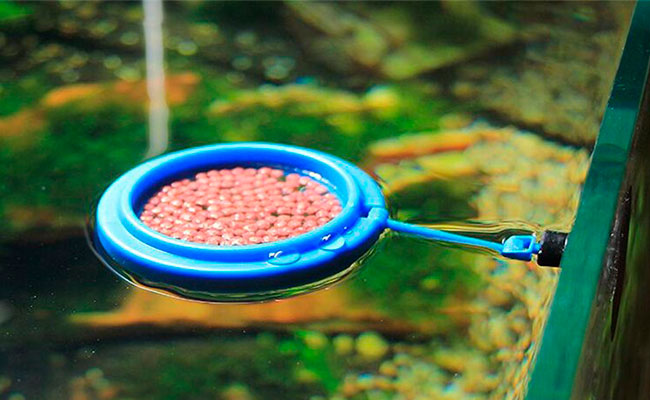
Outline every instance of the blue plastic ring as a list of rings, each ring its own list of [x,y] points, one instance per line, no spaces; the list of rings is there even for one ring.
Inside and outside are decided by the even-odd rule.
[[[328,154],[293,146],[264,143],[236,143],[204,146],[175,152],[147,161],[124,174],[106,189],[99,201],[93,223],[93,243],[108,265],[121,276],[147,287],[200,300],[217,301],[256,300],[297,294],[300,287],[321,285],[348,270],[352,264],[370,250],[386,228],[388,216],[383,195],[375,181],[358,167]],[[147,199],[165,184],[209,169],[232,166],[270,166],[305,175],[322,183],[340,199],[343,209],[338,216],[323,226],[294,238],[265,244],[238,246],[217,246],[178,240],[154,231],[139,220],[138,215]]]

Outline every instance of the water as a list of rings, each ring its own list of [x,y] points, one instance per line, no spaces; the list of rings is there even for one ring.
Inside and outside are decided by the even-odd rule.
[[[519,235],[533,235],[540,236],[544,230],[542,226],[523,221],[469,221],[427,223],[423,221],[418,221],[417,223],[432,229],[445,231],[497,243],[501,243],[510,236]]]
[[[111,181],[149,155],[211,143],[250,140],[290,143],[328,152],[351,161],[381,180],[396,218],[498,241],[506,234],[570,228],[602,108],[605,104],[631,8],[627,3],[557,3],[550,12],[547,5],[524,3],[388,3],[376,4],[295,3],[165,2],[164,27],[161,2],[103,4],[92,2],[0,3],[0,202],[0,267],[5,284],[0,292],[0,399],[349,399],[428,398],[521,399],[523,395],[558,275],[525,263],[506,261],[485,253],[388,234],[348,276],[325,288],[278,301],[244,305],[196,303],[135,288],[109,273],[85,243],[82,229],[93,203]]]

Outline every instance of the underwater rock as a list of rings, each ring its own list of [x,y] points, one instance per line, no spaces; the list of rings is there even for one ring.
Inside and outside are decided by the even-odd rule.
[[[432,398],[468,398],[513,399],[522,398],[557,280],[557,271],[539,268],[522,262],[502,261],[485,257],[473,259],[473,268],[482,280],[482,287],[475,296],[455,305],[456,311],[468,316],[466,336],[456,335],[452,343],[433,341],[422,350],[416,351],[401,343],[394,344],[395,356],[383,363],[371,376],[385,376],[391,378],[391,393],[399,398],[416,398],[423,395]],[[426,157],[458,157],[471,165],[471,174],[461,179],[480,182],[470,196],[476,208],[478,221],[502,221],[500,227],[523,228],[521,224],[506,221],[528,221],[527,229],[534,231],[551,226],[566,230],[570,227],[577,205],[580,187],[589,163],[589,153],[585,150],[561,145],[512,127],[498,128],[482,123],[475,123],[461,131],[473,139],[459,149],[445,145],[457,139],[447,139],[444,130],[429,133],[409,135],[372,144],[368,164],[383,181],[386,188],[394,196],[411,193],[416,185],[432,186],[446,175],[453,177],[456,170],[454,164],[428,164],[420,160]],[[356,376],[348,376],[341,392],[350,398],[361,393],[367,394],[377,389],[361,387]],[[437,171],[434,175],[427,167]]]
[[[468,370],[482,372],[488,369],[488,363],[484,355],[480,352],[473,349],[460,346],[455,346],[450,348],[442,348],[436,351],[435,352],[432,357],[434,362],[439,366],[452,373],[459,373]]]
[[[504,290],[495,286],[489,286],[481,292],[482,297],[484,297],[492,306],[501,307],[507,307],[512,303],[513,299],[512,295],[506,290]]]
[[[73,231],[79,234],[91,202],[96,193],[89,193],[102,187],[120,171],[137,160],[138,141],[144,144],[146,137],[144,117],[148,100],[145,82],[112,81],[112,82],[69,85],[49,91],[35,104],[0,119],[0,158],[8,163],[4,171],[10,178],[6,187],[0,187],[3,192],[0,213],[7,222],[7,227],[0,236],[4,240],[26,232],[34,237],[66,235]],[[187,73],[169,76],[166,82],[168,103],[173,107],[183,104],[198,86],[199,78],[196,74]],[[114,160],[99,166],[94,163],[105,157]],[[83,204],[75,210],[70,199]],[[47,174],[38,168],[38,164],[47,166]],[[102,177],[102,169],[115,169]]]
[[[379,141],[370,146],[370,160],[367,165],[385,182],[385,192],[393,194],[407,191],[415,185],[461,177],[466,183],[471,176],[481,181],[481,190],[472,201],[481,212],[479,218],[488,221],[528,221],[540,224],[552,224],[559,229],[568,229],[579,198],[578,186],[585,178],[588,165],[588,151],[574,150],[546,141],[531,133],[519,131],[511,127],[495,128],[483,123],[476,123],[460,131],[439,131],[402,136],[398,138]],[[538,207],[526,206],[532,202],[545,204]]]
[[[389,346],[385,339],[375,332],[364,332],[356,340],[355,347],[358,354],[365,359],[370,360],[377,360],[382,358],[389,350]]]
[[[115,342],[110,345],[93,347],[92,364],[73,357],[75,367],[87,368],[86,373],[82,369],[71,379],[65,371],[52,373],[42,385],[49,389],[43,399],[71,399],[70,393],[65,393],[65,386],[76,385],[78,394],[87,400],[129,399],[149,399],[154,400],[179,399],[240,400],[269,399],[307,399],[327,393],[321,382],[297,382],[294,372],[297,366],[307,364],[309,360],[303,354],[286,351],[299,345],[294,339],[274,337],[267,332],[263,343],[248,335],[235,335],[231,332],[223,335],[207,335],[200,338],[189,338]],[[104,392],[106,397],[99,397],[102,381],[117,389],[116,395]],[[87,376],[89,371],[102,371],[102,377],[92,383]],[[307,352],[318,357],[321,352]],[[321,364],[324,373],[327,366]]]
[[[54,206],[39,206],[33,207],[8,204],[4,208],[4,218],[11,223],[7,225],[14,231],[19,232],[28,232],[37,236],[42,240],[50,238],[60,238],[65,237],[71,234],[78,234],[84,222],[84,216],[68,213],[58,209]],[[0,238],[5,239],[5,237],[10,238],[10,231],[0,232]]]
[[[83,376],[78,376],[71,379],[68,384],[71,400],[110,400],[118,397],[120,390],[118,387],[105,378],[102,370],[98,368],[92,368],[87,370]]]
[[[450,181],[454,179],[468,178],[477,173],[477,170],[473,164],[466,159],[462,153],[442,153],[444,154],[430,155],[419,157],[410,163],[399,164],[396,168],[390,168],[393,166],[381,165],[376,167],[375,171],[384,181],[391,182],[385,185],[384,192],[387,195],[403,191],[413,186],[437,180],[445,180]]]
[[[5,117],[0,117],[0,139],[10,139],[18,145],[25,145],[25,141],[20,139],[45,128],[46,122],[42,114],[31,109],[25,109]]]
[[[332,343],[334,347],[335,352],[339,355],[345,356],[351,354],[354,350],[355,341],[350,335],[342,334],[333,338]]]
[[[493,314],[490,317],[488,324],[488,336],[494,347],[498,349],[509,348],[513,346],[515,342],[515,336],[509,328],[508,322],[504,315]]]
[[[492,60],[480,61],[461,66],[457,71],[458,79],[451,85],[451,93],[461,100],[474,102],[510,121],[540,130],[545,134],[573,144],[591,146],[596,138],[620,55],[633,3],[595,3],[589,5],[597,14],[597,20],[590,23],[578,23],[567,21],[561,25],[549,18],[539,18],[544,6],[518,7],[518,14],[527,30],[540,32],[544,38],[524,47],[521,53],[508,57],[507,62],[497,63]],[[570,18],[579,3],[555,4],[553,18]]]
[[[317,349],[322,349],[327,346],[328,342],[328,337],[321,332],[317,331],[309,331],[302,334],[302,338],[308,348],[316,350]]]
[[[313,371],[309,369],[305,368],[297,368],[294,373],[296,381],[302,384],[306,384],[315,383],[319,381],[318,375]]]
[[[199,1],[190,3],[166,3],[164,7],[164,33],[165,61],[171,70],[183,70],[196,61],[202,62],[223,70],[222,76],[235,71],[245,72],[247,76],[273,82],[286,82],[312,73],[310,64],[300,58],[300,49],[280,24],[273,23],[284,9],[281,4],[272,5],[251,3],[245,11],[236,6],[217,4],[207,1]],[[81,2],[62,3],[58,2],[44,2],[33,7],[34,15],[18,26],[35,35],[44,44],[35,47],[40,50],[53,42],[66,55],[53,60],[35,56],[24,46],[17,46],[12,58],[27,69],[34,66],[45,67],[52,78],[67,83],[81,81],[116,78],[135,80],[143,78],[146,69],[142,55],[146,38],[142,31],[143,9],[140,3],[116,2],[107,7],[99,7],[93,3]],[[86,55],[85,64],[67,62],[69,53]],[[243,14],[264,16],[264,21],[248,21]],[[18,28],[9,30],[11,34],[21,33]],[[236,61],[246,59],[244,64]],[[13,27],[5,24],[4,28]]]
[[[459,130],[468,126],[473,122],[474,118],[469,114],[464,113],[460,112],[461,113],[451,113],[440,116],[439,123],[440,129],[447,130]]]
[[[254,397],[250,391],[245,385],[239,384],[232,384],[226,388],[221,392],[220,399],[223,400],[254,400]]]
[[[42,99],[40,104],[46,108],[52,108],[59,107],[72,102],[94,103],[104,104],[112,102],[128,102],[134,105],[146,105],[148,97],[145,81],[130,82],[122,80],[105,84],[82,84],[66,86],[51,91]],[[168,76],[165,80],[166,99],[170,107],[184,103],[196,87],[200,80],[198,75],[191,73],[184,73]]]
[[[392,377],[394,377],[398,375],[398,371],[397,367],[394,362],[390,361],[385,361],[380,364],[378,372],[382,375]]]
[[[286,2],[285,5],[289,11],[292,18],[289,22],[297,32],[296,37],[301,39],[308,45],[310,50],[319,49],[320,55],[326,49],[339,60],[334,64],[338,70],[342,72],[357,65],[366,68],[375,67],[386,53],[389,47],[388,38],[384,37],[379,29],[352,12],[347,12],[337,5],[324,3],[312,3]],[[310,35],[305,38],[305,34],[309,34],[311,30],[316,31],[316,36]]]
[[[363,74],[368,72],[393,79],[405,79],[446,66],[456,64],[495,48],[511,43],[521,37],[509,23],[491,15],[477,3],[462,3],[461,7],[449,2],[421,4],[393,3],[375,7],[367,7],[362,4],[284,2],[288,12],[288,24],[309,54],[337,72]],[[452,25],[468,27],[461,35],[449,34]],[[425,14],[427,19],[427,28],[424,33],[418,23]]]
[[[371,144],[368,148],[371,155],[379,160],[397,160],[404,159],[443,152],[466,149],[481,139],[481,133],[461,130],[453,131],[415,133],[378,141]]]
[[[343,285],[329,289],[280,301],[245,305],[189,303],[185,300],[176,299],[140,290],[129,291],[123,304],[114,311],[74,314],[69,317],[72,322],[88,328],[104,331],[106,335],[119,335],[121,330],[127,327],[132,329],[157,327],[161,329],[189,330],[193,327],[230,329],[235,328],[260,328],[285,330],[294,327],[307,328],[311,325],[318,326],[320,332],[362,332],[370,330],[395,334],[436,328],[425,323],[418,327],[411,322],[391,318],[369,305],[360,304],[352,300],[350,295]],[[361,343],[377,344],[375,333]],[[377,349],[384,348],[379,343]]]
[[[141,33],[142,29],[141,20],[132,20],[128,16],[142,9],[139,4],[116,3],[100,8],[90,2],[71,2],[72,7],[67,7],[68,3],[52,2],[43,2],[29,6],[31,15],[18,23],[4,23],[0,20],[0,56],[10,68],[4,69],[0,68],[0,75],[7,75],[11,83],[39,79],[47,88],[59,84],[113,79],[120,76],[122,70],[128,70],[132,76],[142,77],[144,70],[144,61],[140,54],[142,48]],[[102,61],[106,57],[116,57],[123,64],[122,69]]]
[[[145,81],[132,82],[120,81],[115,82],[78,84],[59,87],[46,93],[36,106],[23,109],[13,114],[0,118],[0,139],[20,139],[16,142],[23,147],[26,143],[25,138],[29,138],[34,134],[46,129],[47,123],[45,113],[50,110],[65,106],[74,103],[85,109],[90,109],[102,107],[108,104],[125,104],[144,110],[148,102],[148,98]],[[166,92],[168,104],[174,106],[184,103],[191,94],[199,82],[199,77],[191,72],[168,76],[166,80]]]
[[[262,86],[256,89],[245,91],[240,91],[232,100],[217,100],[210,106],[209,113],[216,116],[238,112],[248,108],[257,107],[275,108],[290,107],[293,114],[323,116],[333,114],[391,110],[397,107],[399,100],[397,93],[388,88],[379,88],[368,91],[365,95],[359,96],[343,90],[331,89],[309,84],[290,84],[281,86]]]
[[[463,392],[468,393],[480,393],[489,392],[497,388],[502,378],[496,374],[488,374],[483,371],[479,371],[469,370],[457,380],[458,385],[462,388]]]

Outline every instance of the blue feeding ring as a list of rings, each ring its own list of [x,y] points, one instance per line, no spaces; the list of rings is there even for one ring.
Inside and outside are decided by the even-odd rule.
[[[235,143],[204,146],[171,153],[145,162],[124,174],[108,187],[101,197],[91,222],[93,247],[104,262],[120,276],[135,284],[154,290],[197,300],[233,302],[257,301],[289,296],[317,289],[337,281],[352,271],[357,261],[364,257],[387,229],[432,239],[490,249],[510,258],[528,260],[541,249],[533,235],[512,236],[502,243],[491,242],[391,220],[380,188],[370,176],[354,165],[328,154],[294,146],[264,143]],[[321,227],[295,237],[270,243],[238,246],[220,246],[179,240],[153,230],[140,221],[138,216],[147,200],[164,185],[209,169],[236,167],[273,167],[307,176],[326,186],[340,201],[343,210],[336,217]]]

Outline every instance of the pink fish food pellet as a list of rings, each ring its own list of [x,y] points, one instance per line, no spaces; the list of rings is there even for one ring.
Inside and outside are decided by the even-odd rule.
[[[341,212],[342,208],[338,198],[323,185],[308,177],[294,173],[285,174],[283,170],[265,167],[259,168],[248,168],[237,167],[228,169],[216,169],[197,173],[193,179],[178,180],[161,188],[144,206],[139,220],[156,231],[174,238],[193,242],[217,245],[247,245],[272,242],[303,234],[327,223]]]

